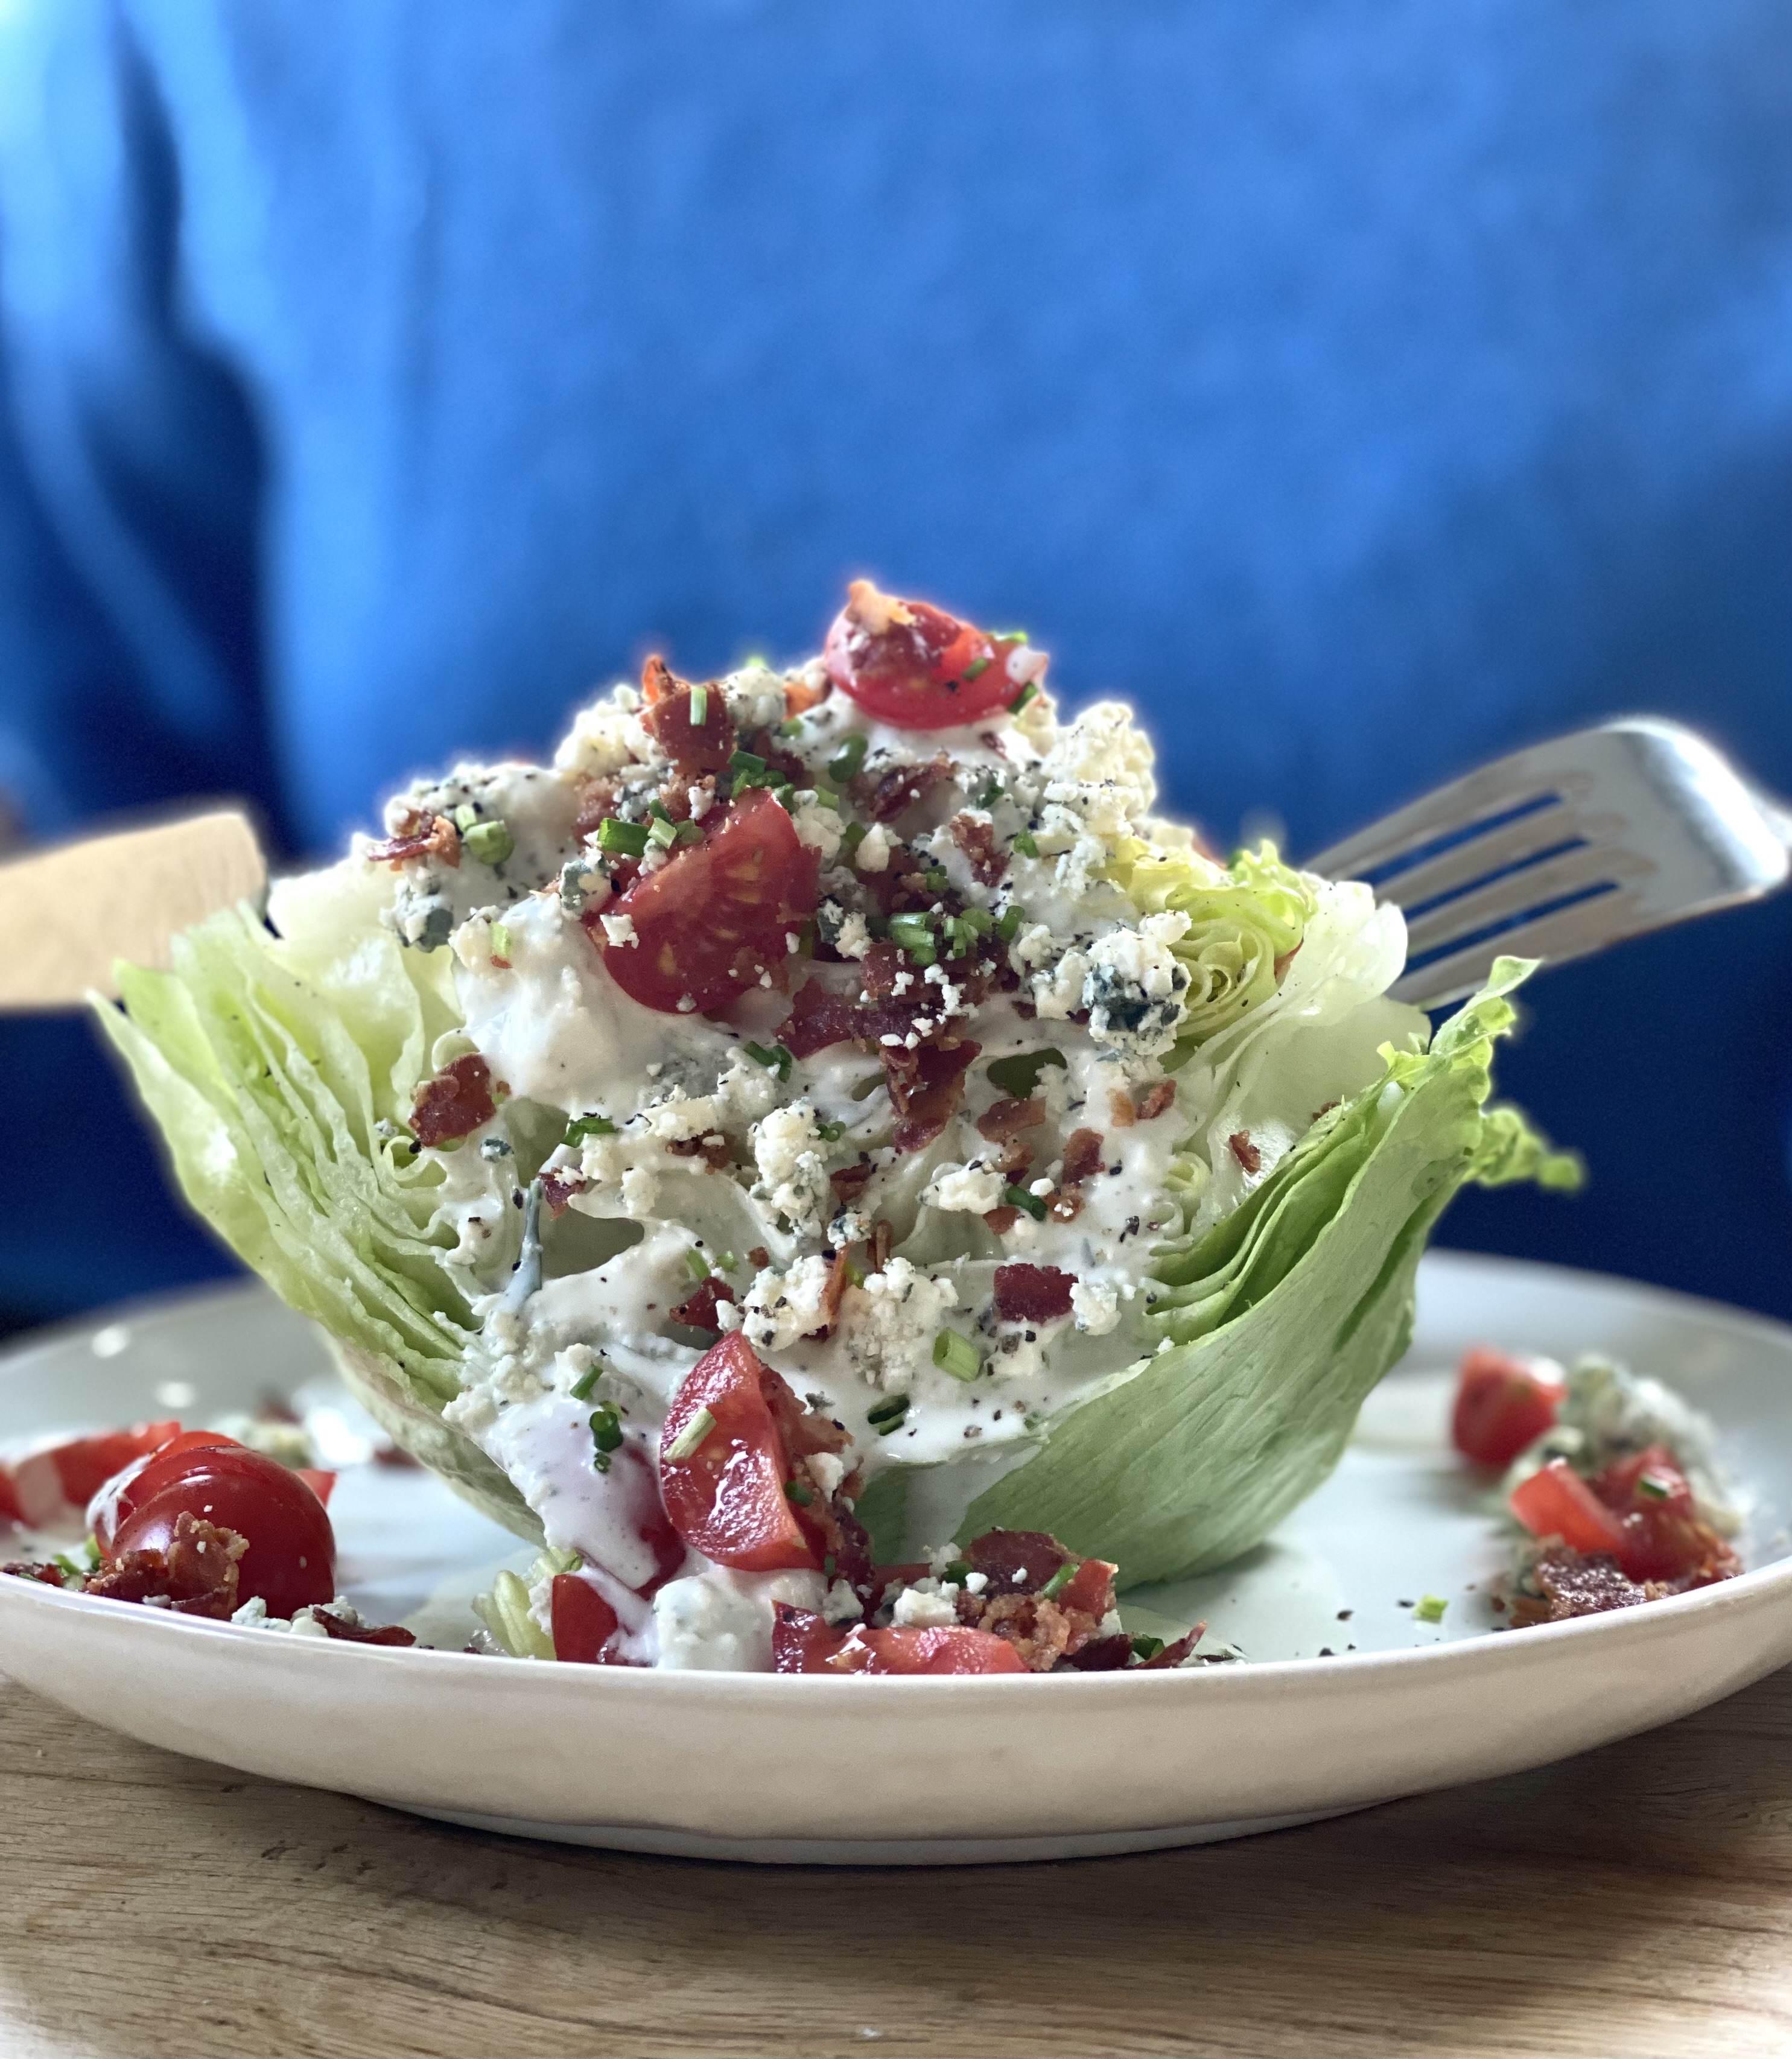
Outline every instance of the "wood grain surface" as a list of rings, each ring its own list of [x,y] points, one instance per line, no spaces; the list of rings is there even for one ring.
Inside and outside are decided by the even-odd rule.
[[[259,1781],[117,1738],[0,1683],[4,1910],[0,1910],[0,2053],[41,2054],[986,2054],[1783,2053],[1792,2049],[1792,1670],[1695,1718],[1551,1768],[1235,1844],[1121,1859],[958,1870],[769,1870],[645,1858],[508,1840],[428,1823],[349,1798]]]

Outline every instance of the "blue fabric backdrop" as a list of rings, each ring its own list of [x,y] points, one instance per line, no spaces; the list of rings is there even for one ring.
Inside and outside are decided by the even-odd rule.
[[[1124,691],[1159,729],[1169,795],[1225,838],[1253,809],[1283,817],[1296,855],[1478,757],[1612,712],[1651,707],[1691,719],[1792,791],[1792,49],[1780,0],[1133,0],[1130,2],[507,0],[14,0],[0,42],[0,792],[34,834],[179,793],[249,792],[287,852],[327,852],[400,777],[462,750],[543,747],[573,698],[656,646],[697,673],[748,650],[810,647],[854,572],[1033,628],[1069,695]],[[1792,1314],[1792,901],[1664,937],[1543,980],[1503,1082],[1593,1166],[1583,1198],[1475,1197],[1456,1209],[1447,1237],[1649,1276]],[[0,1305],[47,1314],[217,1268],[218,1258],[164,1197],[153,1157],[81,1027],[0,1027],[14,1196],[0,1254]]]

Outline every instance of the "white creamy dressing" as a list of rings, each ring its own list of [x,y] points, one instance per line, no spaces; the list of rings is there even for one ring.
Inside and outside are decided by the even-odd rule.
[[[864,1468],[922,1468],[910,1506],[947,1538],[971,1499],[1033,1452],[1053,1416],[1136,1372],[1157,1348],[1150,1253],[1163,1237],[1217,1219],[1272,1170],[1323,1108],[1379,1075],[1378,1045],[1405,1040],[1425,1018],[1378,998],[1400,968],[1404,939],[1396,911],[1376,910],[1367,888],[1316,886],[1319,899],[1278,991],[1205,1044],[1177,1074],[1174,1102],[1150,1121],[1115,1118],[1162,1076],[1152,1042],[1091,1035],[1083,966],[1172,963],[1103,866],[1133,837],[1186,851],[1188,833],[1155,822],[1149,747],[1111,703],[1060,729],[1047,700],[959,729],[914,734],[877,723],[838,691],[806,715],[790,747],[825,784],[829,757],[862,735],[866,775],[947,755],[957,772],[902,818],[904,840],[970,909],[1024,909],[1026,929],[1010,960],[1023,983],[952,1024],[980,1045],[958,1114],[923,1150],[894,1159],[882,1056],[844,1042],[777,1074],[747,1053],[775,1039],[789,998],[754,990],[722,1022],[645,1008],[616,986],[579,915],[602,909],[610,886],[571,834],[582,778],[639,777],[649,739],[626,694],[582,712],[553,769],[459,767],[448,780],[412,789],[409,806],[501,818],[516,843],[504,866],[406,866],[388,924],[436,981],[450,975],[464,1030],[435,1053],[477,1049],[501,1090],[495,1118],[444,1157],[442,1208],[486,1327],[466,1390],[446,1411],[508,1475],[559,1554],[578,1553],[623,1623],[627,1655],[671,1667],[764,1669],[775,1600],[821,1607],[820,1575],[732,1573],[697,1559],[643,1602],[655,1567],[633,1518],[650,1506],[660,1423],[700,1350],[671,1317],[708,1266],[723,1269],[735,1297],[718,1320],[745,1328],[763,1360],[848,1430]],[[1009,1091],[988,1079],[992,1061],[1053,1049],[1033,1090],[1046,1110],[1024,1188],[1041,1200],[1053,1189],[1072,1131],[1097,1131],[1102,1150],[1070,1221],[1020,1214],[998,1240],[982,1224],[1006,1180],[975,1121]],[[886,1271],[846,1290],[831,1332],[813,1336],[834,1248],[868,1238],[872,1223],[834,1199],[826,1176],[868,1153],[875,1170],[868,1205],[894,1229],[896,1255]],[[991,1303],[999,1264],[1051,1267],[1075,1279],[1073,1314],[1045,1324],[998,1321]],[[854,853],[799,795],[798,834],[823,854],[821,894],[852,902],[897,832],[872,829]],[[570,1206],[542,1209],[544,1277],[515,1284],[524,1178],[540,1166],[563,1185]],[[994,890],[981,884],[946,825],[964,809],[998,834],[1006,869]],[[616,1408],[627,1440],[606,1475],[594,1466],[590,1413],[599,1403]],[[783,681],[747,673],[713,690],[774,721]],[[974,1350],[984,1370],[968,1382],[934,1362],[942,1328]],[[915,995],[953,1010],[952,961],[945,954]],[[856,997],[854,965],[805,966],[802,974]],[[727,1138],[731,1169],[667,1149]],[[446,901],[456,918],[451,949],[428,924],[428,906]],[[1191,1225],[1167,1189],[1173,1162],[1197,1206]],[[1248,1171],[1229,1141],[1244,1132],[1258,1157]],[[604,1119],[562,1145],[569,1117]],[[600,1377],[584,1399],[571,1391],[594,1364]],[[907,1396],[907,1414],[890,1428],[891,1397]],[[1182,917],[1153,918],[1170,941]],[[1023,823],[1037,850],[1009,846]]]

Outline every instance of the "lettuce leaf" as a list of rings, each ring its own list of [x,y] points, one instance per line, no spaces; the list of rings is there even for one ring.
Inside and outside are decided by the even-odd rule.
[[[1464,1182],[1578,1184],[1576,1161],[1551,1151],[1512,1109],[1487,1110],[1493,1044],[1515,1019],[1508,994],[1533,969],[1526,961],[1498,961],[1488,986],[1441,1029],[1428,1052],[1385,1050],[1383,1077],[1320,1120],[1237,1209],[1201,1236],[1158,1247],[1157,1271],[1166,1289],[1153,1309],[1159,1352],[1052,1421],[1035,1454],[976,1498],[959,1527],[966,1537],[993,1526],[1050,1530],[1074,1549],[1119,1562],[1122,1586],[1179,1578],[1229,1560],[1254,1546],[1326,1478],[1340,1458],[1364,1398],[1407,1346],[1413,1320],[1415,1272],[1431,1228]],[[914,1481],[886,1472],[861,1507],[887,1557],[918,1546],[905,1504]]]

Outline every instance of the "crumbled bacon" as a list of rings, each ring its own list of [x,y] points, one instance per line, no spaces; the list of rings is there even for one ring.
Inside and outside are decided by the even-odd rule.
[[[1071,1292],[1075,1276],[1055,1268],[1023,1263],[1012,1263],[998,1266],[994,1275],[994,1307],[999,1320],[1045,1324],[1069,1315],[1072,1307]]]
[[[1521,1592],[1512,1598],[1511,1617],[1515,1627],[1527,1627],[1639,1605],[1662,1597],[1673,1591],[1666,1583],[1634,1583],[1621,1571],[1615,1559],[1609,1554],[1583,1555],[1562,1544],[1543,1550],[1531,1567],[1531,1578],[1542,1591],[1540,1598]]]
[[[841,1169],[830,1174],[830,1185],[841,1207],[850,1206],[862,1193],[872,1177],[876,1168],[866,1159]]]
[[[1020,1137],[1009,1138],[990,1163],[1012,1181],[1030,1167],[1033,1155],[1031,1148]]]
[[[1005,1204],[986,1213],[982,1218],[986,1226],[997,1237],[1005,1236],[1012,1230],[1019,1218],[1020,1210],[1013,1205]]]
[[[220,1619],[228,1619],[238,1606],[238,1562],[248,1548],[247,1540],[239,1534],[182,1511],[177,1515],[168,1548],[127,1551],[88,1578],[84,1591],[96,1596],[132,1603],[165,1600],[173,1611]]]
[[[329,1639],[385,1647],[411,1647],[417,1643],[415,1634],[399,1625],[373,1626],[349,1623],[329,1609],[315,1609],[312,1618],[322,1627]]]
[[[873,1274],[881,1272],[888,1267],[894,1242],[894,1229],[888,1221],[880,1218],[874,1224],[869,1248],[867,1272]]]
[[[451,818],[440,814],[417,811],[407,817],[393,836],[368,846],[362,855],[369,863],[387,863],[396,868],[422,858],[438,858],[452,868],[458,868],[461,854],[460,838]]]
[[[1228,1140],[1229,1147],[1240,1165],[1248,1175],[1256,1175],[1261,1168],[1261,1153],[1248,1132],[1241,1131],[1232,1134]]]
[[[814,775],[802,760],[781,744],[772,731],[763,729],[752,733],[745,739],[745,749],[763,760],[768,770],[797,788],[810,787],[814,783]]]
[[[1083,1196],[1073,1189],[1061,1185],[1046,1199],[1047,1213],[1058,1223],[1067,1223],[1075,1219],[1081,1212],[1085,1205]]]
[[[1123,1089],[1109,1089],[1109,1105],[1112,1124],[1117,1128],[1132,1127],[1137,1120],[1137,1111],[1130,1094]]]
[[[1074,1185],[1093,1176],[1101,1169],[1103,1162],[1103,1139],[1100,1133],[1085,1127],[1073,1131],[1065,1142],[1063,1159],[1062,1182],[1066,1185]]]
[[[1013,1137],[1018,1132],[1041,1125],[1047,1112],[1041,1100],[1007,1097],[998,1100],[977,1120],[976,1126],[980,1133],[992,1141],[1002,1141]]]
[[[556,1219],[563,1213],[573,1196],[584,1191],[587,1183],[576,1174],[548,1172],[543,1174],[541,1179],[543,1197],[548,1207],[551,1217]]]
[[[894,766],[878,775],[863,772],[853,783],[851,792],[862,812],[877,822],[890,822],[900,815],[942,782],[953,778],[953,767],[950,757],[943,751],[924,763]]]
[[[995,886],[1007,866],[1007,853],[998,846],[993,825],[960,812],[952,818],[949,826],[952,838],[966,857],[974,877],[986,888]]]
[[[1203,1621],[1196,1624],[1189,1632],[1167,1644],[1163,1651],[1152,1658],[1144,1660],[1137,1670],[1165,1670],[1180,1667],[1190,1655],[1205,1632],[1207,1624]]]
[[[892,1141],[898,1154],[919,1150],[940,1134],[955,1115],[964,1096],[966,1072],[981,1052],[980,1044],[966,1040],[950,1046],[929,1042],[911,1051],[904,1047],[882,1047],[887,1086],[899,1119]]]
[[[619,790],[615,781],[610,777],[587,775],[580,779],[577,785],[578,806],[573,825],[573,835],[580,841],[595,834],[603,821],[614,814]]]
[[[51,1562],[9,1562],[0,1565],[0,1573],[30,1579],[59,1589],[66,1583],[63,1568]]]
[[[711,1273],[685,1300],[674,1307],[670,1312],[672,1320],[696,1329],[719,1332],[721,1328],[717,1312],[722,1301],[735,1302],[736,1296],[730,1284],[719,1274]]]
[[[1066,1663],[1073,1669],[1081,1671],[1102,1671],[1126,1668],[1132,1656],[1131,1639],[1123,1632],[1096,1639],[1074,1654],[1067,1655]]]
[[[1097,1559],[1078,1559],[1047,1533],[998,1530],[986,1533],[968,1545],[964,1557],[973,1571],[983,1575],[986,1583],[979,1594],[962,1591],[957,1607],[961,1623],[1005,1638],[1032,1671],[1048,1671],[1061,1660],[1074,1658],[1097,1639],[1101,1624],[1114,1607],[1113,1565]],[[1068,1565],[1074,1569],[1052,1599],[1047,1600],[1041,1591]]]
[[[428,1149],[464,1137],[492,1119],[496,1112],[489,1069],[485,1060],[476,1053],[468,1053],[452,1061],[442,1072],[418,1086],[414,1100],[411,1129],[418,1144]]]
[[[717,1133],[699,1137],[667,1141],[665,1149],[670,1155],[687,1158],[701,1157],[712,1169],[723,1169],[732,1163],[732,1150],[725,1137]]]
[[[1137,1105],[1137,1115],[1139,1121],[1149,1121],[1156,1119],[1169,1109],[1175,1100],[1177,1088],[1175,1081],[1165,1079],[1155,1083],[1144,1093]]]
[[[824,675],[818,683],[814,683],[800,675],[786,678],[785,687],[785,709],[786,719],[791,719],[806,712],[827,698],[831,691],[832,681]]]

